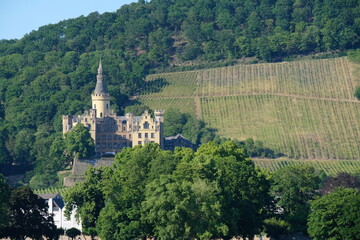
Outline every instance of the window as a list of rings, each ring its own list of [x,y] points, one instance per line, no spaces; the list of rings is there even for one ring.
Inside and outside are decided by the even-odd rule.
[[[106,109],[108,109],[108,104],[106,104]]]
[[[112,147],[112,143],[110,141],[108,144],[108,149],[111,149]]]
[[[148,133],[145,133],[145,138],[148,138]]]
[[[145,129],[149,129],[149,124],[150,123],[146,122],[143,124],[143,128]]]
[[[114,140],[117,140],[117,135],[114,135]]]
[[[122,130],[123,128],[123,131],[126,131],[126,126],[123,126]]]
[[[154,141],[149,141],[152,143],[154,143]]]
[[[85,118],[85,122],[88,122],[88,120],[89,119]]]
[[[138,144],[141,145],[142,143],[142,141],[138,141]]]
[[[116,149],[117,148],[117,144],[116,141],[113,145],[113,148]]]
[[[155,138],[154,133],[151,133],[151,138]]]
[[[105,140],[106,140],[106,135],[102,135],[102,139]]]
[[[138,133],[138,138],[142,138],[141,133]]]
[[[100,148],[100,143],[97,143],[96,146],[96,148]]]
[[[100,113],[100,117],[102,118],[102,113]]]
[[[112,140],[112,136],[110,135],[108,135],[108,140]]]
[[[102,149],[103,147],[105,150],[106,146],[106,143],[103,143],[102,145]]]

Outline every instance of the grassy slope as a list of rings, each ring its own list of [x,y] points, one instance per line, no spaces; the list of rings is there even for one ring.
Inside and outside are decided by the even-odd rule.
[[[357,73],[359,66],[351,63],[345,58],[314,60],[291,62],[245,65],[185,72],[157,74],[148,77],[148,82],[161,78],[168,83],[159,92],[140,94],[137,99],[154,109],[166,109],[170,107],[178,108],[184,112],[195,113],[197,117],[204,120],[209,127],[217,128],[220,136],[242,140],[251,137],[261,140],[268,146],[282,152],[291,157],[307,159],[360,159],[359,135],[360,131],[360,103],[353,96],[356,86],[360,85],[360,79]]]

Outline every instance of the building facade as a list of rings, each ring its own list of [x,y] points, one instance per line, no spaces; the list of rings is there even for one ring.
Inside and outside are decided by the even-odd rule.
[[[65,209],[66,207],[62,197],[58,194],[39,194],[38,196],[42,198],[48,205],[48,213],[53,214],[54,224],[58,227],[56,228],[61,228],[65,230],[72,228],[76,228],[80,230],[81,231],[82,229],[81,222],[78,221],[75,216],[76,209],[73,210],[71,215],[69,219],[66,218],[65,213]]]
[[[92,95],[92,109],[86,111],[81,115],[62,115],[63,131],[64,134],[72,129],[76,124],[80,123],[87,127],[95,143],[95,151],[98,156],[107,153],[115,153],[121,151],[122,148],[127,147],[133,147],[137,145],[143,145],[149,142],[153,142],[157,143],[163,148],[164,143],[163,118],[163,111],[158,110],[154,112],[155,117],[154,118],[146,111],[140,116],[135,116],[131,113],[128,113],[124,116],[117,116],[115,112],[111,109],[110,102],[110,96],[105,85],[104,80],[102,64],[100,59],[98,70],[96,86],[93,94]]]

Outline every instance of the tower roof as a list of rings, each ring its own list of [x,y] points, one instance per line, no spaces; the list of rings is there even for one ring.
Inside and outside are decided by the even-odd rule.
[[[106,86],[103,80],[103,75],[102,62],[100,57],[99,67],[98,68],[97,80],[95,89],[94,94],[108,94]]]

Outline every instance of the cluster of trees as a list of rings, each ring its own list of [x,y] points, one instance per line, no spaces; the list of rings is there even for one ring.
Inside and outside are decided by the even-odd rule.
[[[126,149],[116,155],[114,166],[96,169],[88,168],[85,181],[74,186],[66,194],[65,199],[68,205],[68,216],[77,207],[76,215],[81,219],[84,233],[104,239],[138,239],[148,237],[159,239],[212,239],[219,238],[228,239],[234,236],[251,238],[263,231],[275,238],[285,234],[300,233],[319,239],[351,239],[360,233],[357,227],[359,223],[360,178],[349,174],[342,174],[336,177],[328,177],[307,165],[292,165],[284,168],[273,174],[257,169],[252,161],[247,158],[246,150],[233,142],[229,141],[219,144],[212,142],[203,145],[195,152],[186,148],[179,148],[174,152],[161,150],[157,144],[149,144]],[[324,205],[323,201],[332,202]],[[331,225],[326,223],[332,219]]]
[[[203,121],[196,119],[193,115],[186,113],[182,113],[177,109],[171,108],[166,111],[164,115],[164,119],[166,124],[165,129],[165,136],[173,136],[177,134],[181,134],[192,142],[197,146],[208,142],[213,140],[218,143],[222,143],[231,140],[226,138],[222,138],[216,135],[216,129],[208,128]],[[249,138],[244,141],[232,140],[236,145],[245,147],[247,154],[251,157],[255,157],[274,158],[282,156],[282,154],[275,151],[266,147],[260,140],[254,140],[251,138]]]
[[[198,145],[208,142],[215,139],[215,135],[216,129],[207,128],[204,122],[195,118],[193,115],[186,113],[182,113],[177,109],[170,108],[166,110],[164,116],[164,120],[166,124],[165,129],[165,136],[174,136],[177,134],[181,134],[195,144]]]
[[[95,144],[87,128],[81,124],[77,124],[73,129],[64,135],[65,136],[59,134],[55,137],[49,147],[48,152],[44,151],[43,155],[39,155],[37,159],[37,164],[34,170],[26,175],[30,178],[29,185],[33,188],[44,188],[58,184],[59,184],[59,179],[56,172],[71,166],[74,157],[79,158],[86,158],[94,155]]]
[[[36,194],[34,194],[30,188],[24,186],[16,189],[10,189],[2,175],[0,175],[0,216],[1,214],[0,223],[0,238],[21,239],[29,238],[34,239],[42,239],[42,237],[46,237],[48,239],[58,239],[63,232],[61,229],[57,229],[54,223],[53,216],[48,213],[48,204]]]

